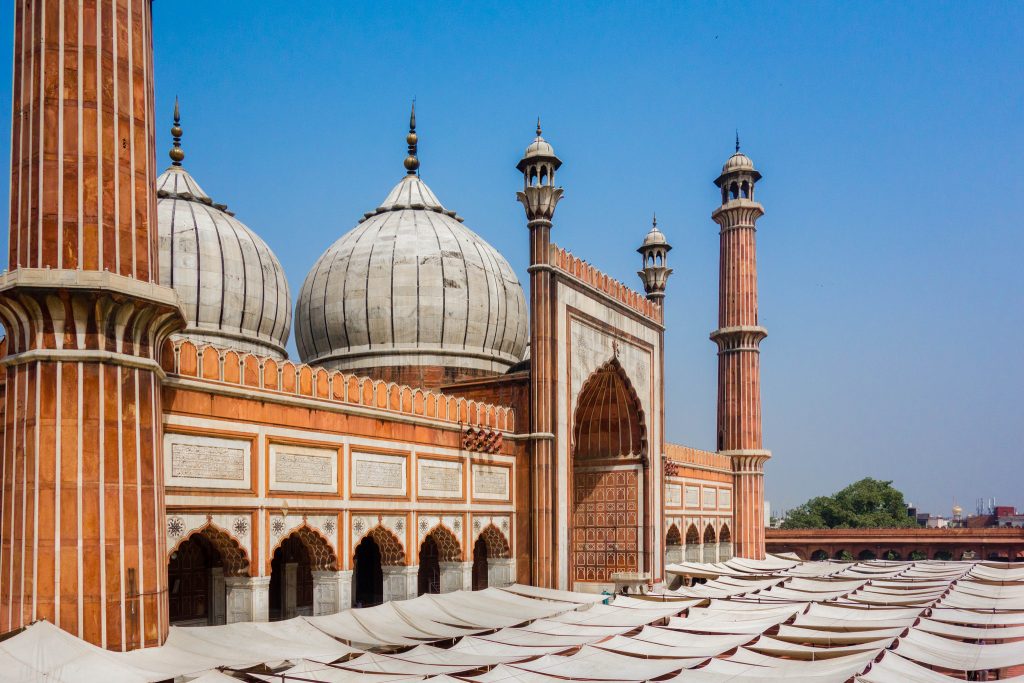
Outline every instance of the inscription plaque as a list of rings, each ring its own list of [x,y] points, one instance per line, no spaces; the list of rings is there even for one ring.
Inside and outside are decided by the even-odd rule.
[[[293,444],[271,443],[269,447],[270,453],[270,488],[276,490],[337,493],[337,488],[339,452],[334,448],[309,447]]]
[[[699,496],[699,488],[695,486],[687,486],[685,493],[685,503],[687,507],[698,507],[700,503]]]
[[[721,489],[719,495],[719,506],[722,508],[727,508],[731,507],[731,490],[727,489]]]
[[[406,491],[406,458],[402,456],[395,456],[357,453],[352,455],[352,492],[357,494],[376,495],[404,495]]]
[[[713,508],[717,507],[717,489],[709,488],[705,488],[703,491],[703,507],[708,508]]]
[[[482,465],[473,465],[472,471],[473,481],[473,496],[481,499],[504,500],[509,499],[509,484],[510,470],[506,467]]]
[[[165,461],[165,477],[168,486],[183,486],[211,488],[247,489],[250,484],[250,451],[251,445],[249,441],[166,432],[164,439],[164,448],[168,456]]]
[[[681,506],[682,490],[680,485],[670,484],[666,486],[666,504],[673,506]]]
[[[418,464],[418,493],[422,496],[459,497],[462,493],[462,463],[450,461],[420,460]]]

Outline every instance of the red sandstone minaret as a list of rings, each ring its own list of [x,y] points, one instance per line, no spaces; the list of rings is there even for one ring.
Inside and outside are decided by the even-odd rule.
[[[721,190],[722,205],[712,213],[712,218],[720,227],[720,284],[719,327],[710,336],[719,349],[718,398],[717,422],[718,426],[717,450],[732,459],[734,475],[734,555],[761,560],[765,556],[763,466],[770,457],[770,452],[762,448],[759,360],[759,344],[768,334],[759,324],[758,318],[755,223],[764,212],[762,205],[754,201],[754,187],[761,176],[747,156],[741,153],[737,136],[735,154],[728,159],[715,183]]]
[[[543,139],[539,119],[535,140],[529,145],[516,168],[524,174],[524,189],[516,195],[525,208],[530,238],[530,329],[531,379],[530,383],[532,447],[530,516],[531,520],[531,578],[534,586],[557,587],[557,554],[555,530],[555,482],[557,467],[554,444],[556,374],[555,370],[553,278],[547,266],[553,214],[564,190],[555,186],[555,172],[562,165],[550,144]]]
[[[159,352],[166,336],[184,324],[174,290],[158,285],[151,18],[149,1],[15,0],[9,272],[0,277],[0,317],[8,335],[0,513],[0,633],[44,619],[95,644],[118,650],[162,643],[168,629]]]

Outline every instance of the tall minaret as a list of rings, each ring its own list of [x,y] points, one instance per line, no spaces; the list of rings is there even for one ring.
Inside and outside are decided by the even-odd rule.
[[[8,335],[3,445],[0,459],[0,633],[44,619],[101,647],[122,650],[162,643],[168,632],[163,474],[160,352],[167,336],[185,324],[175,291],[159,285],[153,110],[154,101],[150,1],[15,0],[9,271],[0,277],[0,317]]]
[[[535,586],[556,587],[558,558],[556,550],[555,503],[556,467],[554,441],[556,373],[554,339],[554,306],[553,277],[548,267],[551,228],[554,211],[564,191],[555,185],[555,172],[562,165],[551,145],[543,140],[539,119],[535,139],[528,147],[516,168],[524,175],[524,189],[516,195],[525,208],[530,242],[530,334],[531,376],[530,380],[532,449],[530,518],[531,522],[531,578]]]
[[[722,205],[712,213],[712,218],[720,227],[720,282],[719,327],[710,336],[718,347],[719,360],[717,426],[717,450],[731,457],[734,474],[734,551],[737,556],[758,559],[765,557],[763,465],[770,457],[770,452],[762,448],[760,383],[759,374],[759,344],[768,334],[758,321],[755,223],[764,213],[762,206],[753,200],[755,184],[761,177],[750,158],[740,152],[738,134],[735,153],[728,159],[715,183],[721,190]]]

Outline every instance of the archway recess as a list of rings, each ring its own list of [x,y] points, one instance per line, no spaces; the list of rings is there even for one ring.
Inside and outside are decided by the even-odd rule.
[[[639,485],[647,455],[646,424],[640,400],[617,358],[612,358],[589,377],[580,391],[574,416],[572,434],[571,549],[572,580],[581,583],[610,583],[614,572],[641,571],[644,561],[644,536],[640,527],[642,504]]]

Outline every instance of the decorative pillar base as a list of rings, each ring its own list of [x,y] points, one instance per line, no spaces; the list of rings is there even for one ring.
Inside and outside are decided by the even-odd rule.
[[[686,562],[701,562],[701,546],[697,544],[685,546],[684,554]]]
[[[269,593],[270,577],[246,577],[228,577],[224,579],[227,591],[227,606],[226,623],[233,623],[250,621],[263,622],[269,621]]]
[[[316,616],[333,614],[350,608],[352,602],[351,589],[353,570],[343,570],[341,571],[313,571],[313,615]]]
[[[461,590],[472,590],[472,562],[440,562],[440,593],[446,593]]]
[[[418,565],[408,566],[386,566],[382,567],[383,575],[383,601],[411,599],[417,597],[418,579]]]
[[[719,545],[718,556],[720,562],[729,560],[733,558],[733,550],[731,542],[720,542]]]
[[[515,584],[516,570],[516,563],[514,558],[494,558],[488,560],[488,587],[502,587]]]
[[[683,561],[683,546],[679,545],[666,545],[665,561],[666,565],[679,563]]]
[[[718,561],[718,543],[703,543],[703,562],[708,563],[713,563]]]

